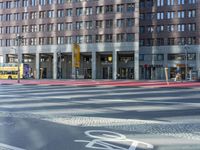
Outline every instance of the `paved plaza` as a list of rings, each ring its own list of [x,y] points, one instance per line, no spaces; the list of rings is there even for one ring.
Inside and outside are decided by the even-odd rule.
[[[84,150],[178,150],[199,150],[200,144],[200,87],[181,87],[183,88],[173,87],[170,88],[166,87],[162,88],[121,86],[77,86],[64,85],[66,86],[57,85],[51,86],[42,84],[40,85],[0,85],[0,150]]]

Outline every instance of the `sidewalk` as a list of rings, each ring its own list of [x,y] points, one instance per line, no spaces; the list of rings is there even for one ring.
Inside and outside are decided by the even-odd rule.
[[[130,80],[57,80],[49,79],[46,79],[42,80],[20,80],[20,83],[18,84],[17,81],[18,80],[0,80],[0,85],[4,85],[7,84],[12,85],[50,85],[54,86],[58,85],[69,86],[113,86],[128,87],[126,86],[135,87],[153,87],[151,88],[158,87],[179,87],[183,88],[188,87],[200,87],[200,82],[185,81],[181,82],[172,82],[174,81],[169,82],[169,86],[165,81],[160,81],[144,80],[140,81]]]

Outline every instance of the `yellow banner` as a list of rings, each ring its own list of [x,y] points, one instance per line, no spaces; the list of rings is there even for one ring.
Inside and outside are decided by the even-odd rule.
[[[73,53],[74,61],[74,65],[73,63],[74,67],[75,67],[79,68],[80,66],[80,46],[79,45],[75,43],[73,46]]]

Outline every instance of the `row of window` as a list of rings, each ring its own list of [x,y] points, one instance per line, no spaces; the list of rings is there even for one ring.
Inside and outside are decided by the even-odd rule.
[[[117,19],[115,23],[112,19],[106,20],[96,20],[95,22],[91,21],[79,21],[74,23],[72,22],[62,23],[52,24],[54,23],[46,24],[40,24],[38,25],[34,24],[30,25],[14,26],[10,26],[0,27],[0,34],[3,34],[8,33],[6,34],[14,33],[18,33],[23,32],[21,33],[30,32],[42,32],[61,31],[78,30],[85,29],[89,30],[94,29],[107,28],[111,28],[115,27],[119,28],[126,27],[133,27],[135,23],[134,24],[135,20],[132,18],[128,18],[124,19]]]
[[[77,8],[59,9],[55,11],[53,10],[41,11],[37,12],[37,11],[30,12],[14,13],[4,14],[0,14],[0,21],[15,21],[20,20],[37,19],[53,18],[58,17],[56,18],[67,17],[78,16],[89,15],[93,15],[93,9],[92,7],[88,7],[84,8],[80,7],[82,8]],[[96,8],[96,13],[94,14],[101,14],[105,12],[105,13],[112,12],[113,10],[113,5],[109,5],[107,6],[98,6]],[[130,3],[132,4],[127,4],[127,12],[133,12],[134,10],[134,4]],[[124,4],[119,4],[121,5],[117,5],[117,11],[119,12],[123,12],[123,8]],[[131,9],[130,10],[130,5],[133,8]],[[104,7],[105,7],[105,11],[104,8]],[[74,14],[75,12],[75,16]]]
[[[99,1],[97,0],[13,0],[15,1],[8,0],[10,1],[0,2],[0,9],[7,9],[14,8],[25,7],[32,6],[43,5],[41,6],[46,5],[57,4],[72,3],[81,2],[88,1],[86,2]]]
[[[153,61],[151,60],[158,61],[164,61],[164,54],[140,54],[139,56],[139,60],[142,61]],[[186,54],[184,53],[178,53],[176,54],[168,54],[167,58],[169,59],[167,60],[177,60],[175,61],[185,60],[186,58]],[[194,53],[188,53],[187,56],[187,60],[196,60],[196,54]]]
[[[140,8],[151,7],[156,6],[158,7],[167,6],[165,5],[170,6],[178,5],[191,4],[196,4],[197,2],[197,0],[140,0]]]
[[[144,27],[146,26],[140,26],[139,29],[140,33],[146,33],[144,32],[150,33],[155,32],[159,33],[160,32],[166,32],[164,31],[170,32],[179,31],[177,32],[192,31],[196,31],[196,23],[189,23],[187,24],[181,24],[173,25],[175,24],[165,25],[159,25],[155,26],[151,25]]]
[[[152,12],[144,14],[146,13],[140,13],[140,20],[150,20],[155,19],[159,20],[168,19],[174,19],[179,18],[177,19],[186,18],[195,18],[196,16],[196,10],[192,9],[193,10],[187,10],[189,11],[184,10],[180,10],[176,12],[174,11],[160,12],[154,13]]]
[[[110,34],[99,34],[94,36],[92,35],[88,35],[82,36],[84,35],[70,36],[59,36],[55,38],[53,37],[44,37],[34,38],[36,37],[30,38],[23,38],[22,43],[22,45],[43,45],[62,44],[72,44],[73,42],[80,43],[92,43],[111,42],[134,42],[135,38],[135,34],[133,33],[127,33],[129,34],[121,33],[123,34],[118,34],[114,35]],[[17,43],[16,39],[0,39],[0,46],[17,46]],[[57,41],[54,41],[55,40]]]
[[[197,41],[196,37],[181,37],[179,38],[170,38],[164,39],[166,38],[161,38],[153,39],[155,38],[140,39],[139,43],[141,47],[142,46],[157,46],[172,45],[185,45],[183,44],[193,45],[197,43]]]
[[[84,7],[86,8],[81,7],[77,9],[76,10],[76,15],[81,15],[85,14],[86,15],[91,15],[95,13],[92,13],[96,11],[96,14],[108,13],[117,12],[134,12],[135,8],[135,3],[128,3],[124,4],[109,5],[101,6],[96,6],[96,7],[95,11],[93,7]],[[0,9],[2,9],[7,8],[5,9],[20,7],[20,5],[21,4],[16,5],[12,5],[12,2],[10,1],[6,1],[8,2],[0,2]],[[32,6],[33,5],[29,5],[28,0],[23,0],[22,4],[21,6],[24,7]],[[72,8],[69,8],[69,15],[72,15],[73,13]],[[63,12],[64,14],[64,9]]]

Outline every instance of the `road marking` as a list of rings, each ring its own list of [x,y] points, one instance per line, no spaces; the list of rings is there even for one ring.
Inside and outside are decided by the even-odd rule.
[[[16,147],[9,145],[1,143],[0,144],[0,150],[26,150],[18,147]]]
[[[85,131],[85,135],[90,138],[94,138],[90,141],[86,140],[73,140],[76,142],[87,143],[85,146],[86,148],[104,150],[136,150],[136,148],[139,148],[139,145],[142,145],[146,147],[142,149],[146,150],[145,149],[151,150],[155,147],[153,145],[140,141],[130,139],[126,138],[126,136],[122,134],[115,132],[103,130],[87,130],[89,131]],[[125,147],[121,145],[126,145],[126,147]]]

